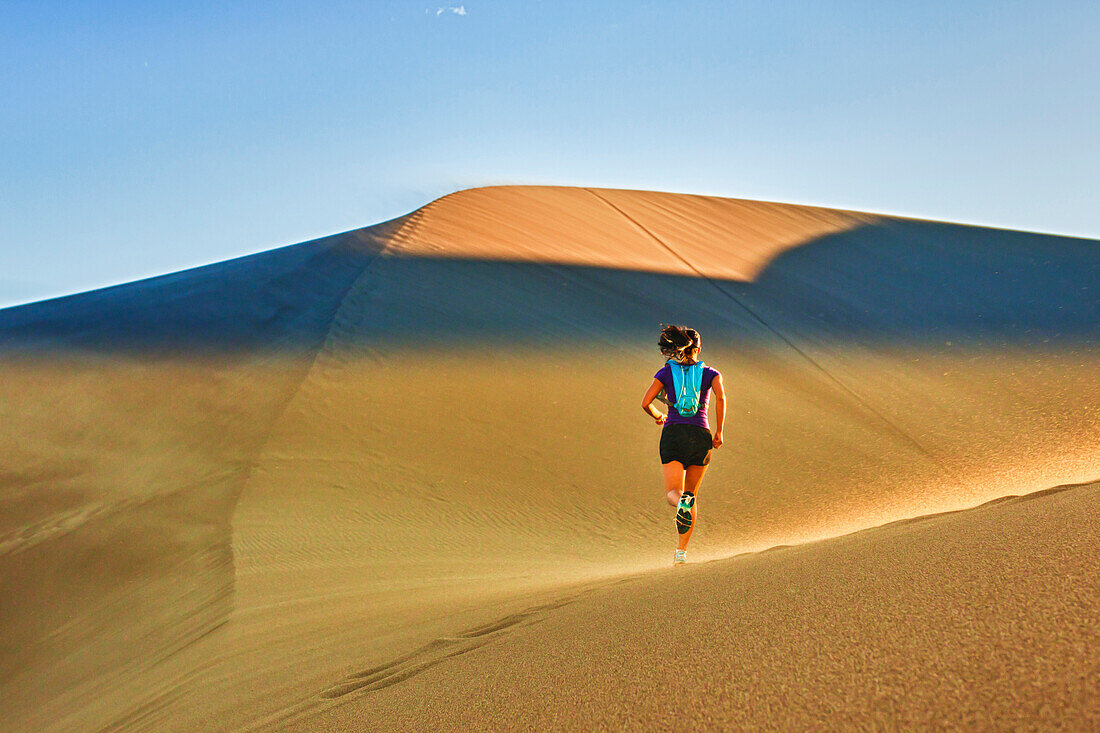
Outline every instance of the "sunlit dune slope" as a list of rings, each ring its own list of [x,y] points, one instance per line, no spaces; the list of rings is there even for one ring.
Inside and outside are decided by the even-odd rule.
[[[711,197],[587,188],[524,187],[478,188],[453,194],[417,211],[392,244],[389,253],[421,257],[456,257],[530,263],[548,263],[647,271],[690,276],[701,275],[725,279],[750,280],[783,251],[818,238],[875,221],[878,217],[857,212]]]
[[[43,730],[122,724],[137,729],[231,728],[282,715],[363,663],[383,663],[422,642],[576,583],[651,569],[667,563],[675,534],[660,489],[656,428],[637,407],[660,361],[654,345],[660,322],[685,322],[703,333],[703,359],[724,373],[729,400],[726,439],[703,483],[691,557],[705,559],[825,536],[1096,476],[1099,445],[1093,417],[1100,406],[1100,245],[1092,241],[778,204],[646,192],[503,186],[459,192],[393,222],[187,272],[0,312],[0,574],[12,600],[0,607],[0,720]]]
[[[1096,600],[1100,592],[1100,483],[1057,488],[964,511],[909,520],[831,540],[649,574],[574,591],[500,619],[493,627],[477,627],[437,640],[410,655],[339,680],[274,730],[342,731],[365,726],[383,730],[759,730],[1006,729],[1093,730],[1100,724],[1096,684],[1100,671],[1100,609]]]

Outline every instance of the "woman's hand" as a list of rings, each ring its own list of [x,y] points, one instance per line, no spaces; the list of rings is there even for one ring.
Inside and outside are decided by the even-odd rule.
[[[717,431],[713,437],[713,448],[719,448],[723,443],[723,436],[722,431]]]
[[[666,420],[666,415],[660,413],[655,419],[656,425],[664,425]]]

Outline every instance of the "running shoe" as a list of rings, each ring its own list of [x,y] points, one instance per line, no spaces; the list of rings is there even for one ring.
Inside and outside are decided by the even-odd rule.
[[[679,503],[677,507],[676,520],[677,529],[680,534],[686,533],[692,526],[692,509],[694,504],[695,498],[694,494],[685,491],[681,496]]]
[[[686,563],[686,550],[676,549],[674,559],[674,564],[682,564]]]

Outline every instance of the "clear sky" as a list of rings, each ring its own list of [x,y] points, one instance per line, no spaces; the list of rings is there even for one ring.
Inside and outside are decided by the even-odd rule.
[[[455,190],[480,185],[528,183],[638,188],[794,202],[1100,238],[1100,2],[821,1],[627,2],[593,0],[421,2],[212,2],[0,0],[0,306],[29,301],[190,267],[388,220]]]

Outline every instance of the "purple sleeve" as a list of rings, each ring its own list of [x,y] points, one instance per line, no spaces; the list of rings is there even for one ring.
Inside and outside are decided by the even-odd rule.
[[[660,381],[667,391],[668,391],[671,380],[671,372],[669,367],[666,363],[654,376],[654,378]]]
[[[720,375],[719,371],[706,366],[704,373],[704,381],[706,383],[702,385],[702,389],[710,389],[715,377]]]

